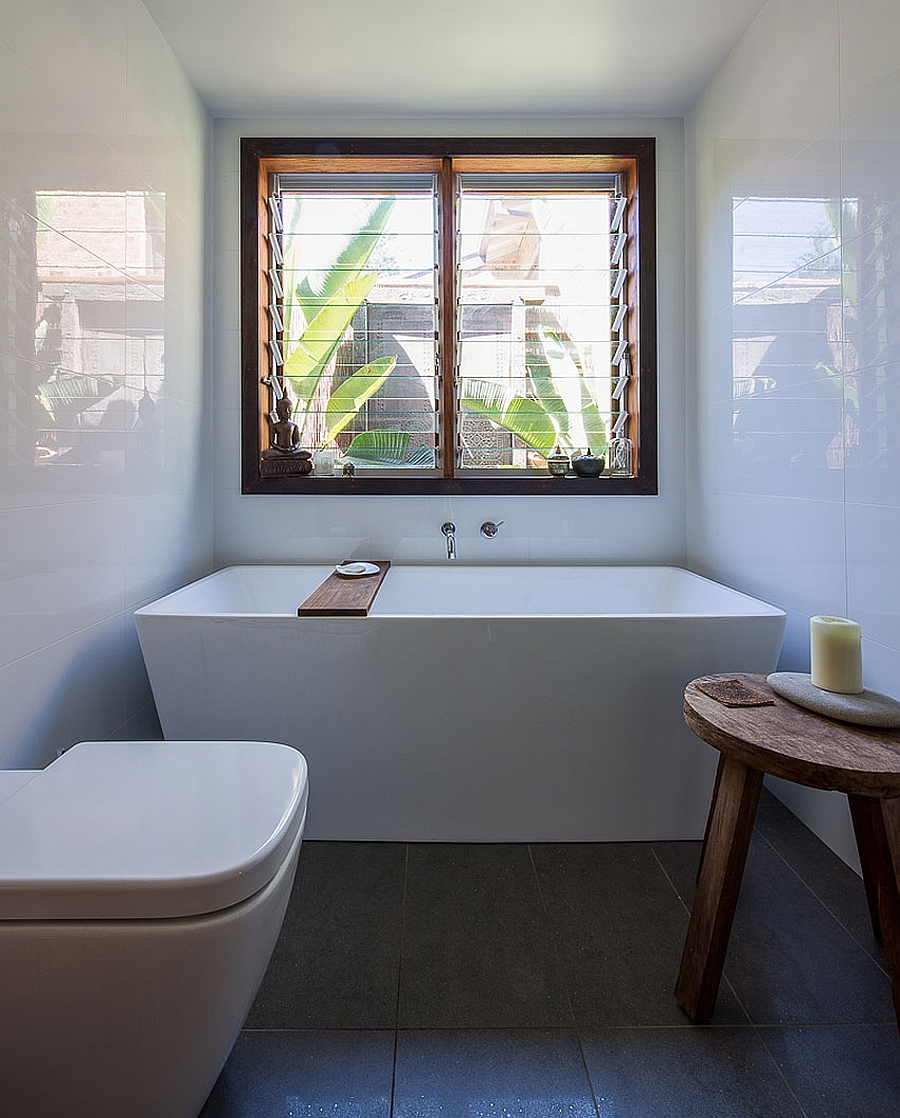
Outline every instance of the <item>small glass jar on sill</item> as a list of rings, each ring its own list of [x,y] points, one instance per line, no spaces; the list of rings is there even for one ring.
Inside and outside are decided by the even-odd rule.
[[[633,445],[630,439],[622,435],[611,440],[608,447],[608,455],[609,475],[615,477],[633,477]]]

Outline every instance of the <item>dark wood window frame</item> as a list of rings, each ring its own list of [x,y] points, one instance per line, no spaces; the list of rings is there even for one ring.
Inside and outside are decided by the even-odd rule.
[[[324,494],[467,495],[490,494],[529,495],[652,495],[658,493],[657,440],[657,378],[655,143],[654,138],[554,139],[350,139],[242,138],[241,145],[242,467],[242,494]],[[440,476],[439,469],[428,475],[370,475],[359,470],[354,477],[261,476],[260,455],[269,444],[263,378],[266,374],[267,310],[265,238],[270,175],[290,169],[292,157],[335,157],[460,159],[529,157],[603,157],[610,168],[624,170],[628,184],[629,210],[627,255],[629,284],[633,284],[630,315],[635,319],[628,335],[634,375],[628,387],[627,410],[637,418],[632,430],[637,468],[635,477],[563,478],[540,475],[499,477],[495,475]],[[454,276],[444,276],[440,331],[445,336],[454,329],[454,307],[445,296],[453,291]],[[445,405],[441,419],[445,441],[453,418]]]

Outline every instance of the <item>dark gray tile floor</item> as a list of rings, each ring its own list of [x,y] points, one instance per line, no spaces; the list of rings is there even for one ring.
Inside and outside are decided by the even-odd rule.
[[[715,1016],[707,1027],[692,1027],[672,995],[693,894],[699,843],[479,845],[306,842],[284,928],[255,1005],[201,1118],[503,1118],[815,1118],[895,1118],[900,1112],[900,1045],[883,958],[873,939],[861,881],[772,796],[763,795]]]

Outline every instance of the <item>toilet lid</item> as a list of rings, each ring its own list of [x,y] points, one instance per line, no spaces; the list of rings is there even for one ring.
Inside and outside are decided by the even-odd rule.
[[[247,899],[269,882],[285,859],[304,824],[307,798],[307,766],[302,754],[290,747],[269,742],[175,741],[117,742],[81,742],[0,802],[0,920],[119,919],[173,918],[216,912]]]

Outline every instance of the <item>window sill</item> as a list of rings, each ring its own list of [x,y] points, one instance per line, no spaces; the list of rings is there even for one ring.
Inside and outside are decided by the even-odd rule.
[[[428,496],[433,495],[456,496],[498,495],[549,496],[640,496],[657,495],[658,489],[655,478],[631,478],[603,476],[596,478],[537,476],[528,478],[516,477],[459,477],[455,478],[382,476],[357,474],[352,477],[336,476],[327,477],[311,475],[245,479],[242,494],[360,495]]]

